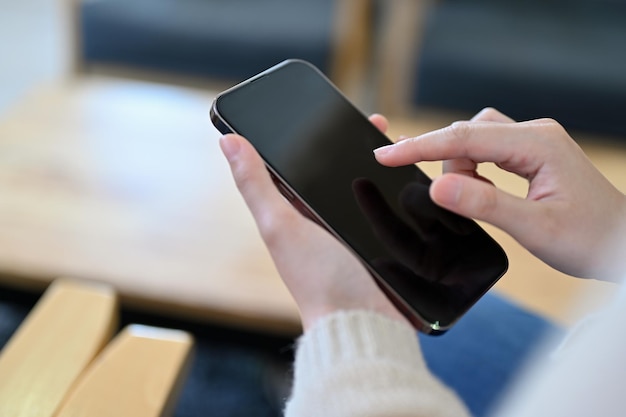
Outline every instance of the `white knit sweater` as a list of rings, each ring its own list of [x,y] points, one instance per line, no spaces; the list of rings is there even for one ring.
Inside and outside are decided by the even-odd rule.
[[[299,340],[295,366],[295,379],[292,396],[287,405],[286,416],[291,417],[357,417],[390,417],[394,416],[463,417],[470,414],[456,395],[429,372],[423,359],[415,331],[408,325],[375,313],[364,311],[338,312],[322,319]]]

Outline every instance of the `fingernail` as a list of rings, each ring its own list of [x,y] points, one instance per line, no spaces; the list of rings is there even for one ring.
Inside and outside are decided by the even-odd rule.
[[[392,144],[393,145],[388,145],[374,149],[374,154],[377,156],[383,156],[391,151],[394,145]]]
[[[224,135],[219,140],[220,146],[226,158],[230,161],[235,157],[239,150],[240,146],[238,142],[234,137],[229,135]]]

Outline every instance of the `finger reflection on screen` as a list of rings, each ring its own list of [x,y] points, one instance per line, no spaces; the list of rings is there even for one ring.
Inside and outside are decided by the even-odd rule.
[[[438,320],[443,317],[448,317],[458,312],[456,306],[464,304],[467,299],[474,296],[472,292],[489,261],[480,253],[481,249],[475,245],[476,239],[472,234],[481,232],[478,226],[473,222],[442,209],[431,201],[427,185],[417,181],[407,184],[397,197],[401,213],[395,212],[374,183],[365,177],[353,181],[353,191],[359,207],[371,226],[373,232],[386,248],[389,255],[372,260],[372,266],[396,292],[403,295],[412,306],[420,306],[422,315],[428,320]]]

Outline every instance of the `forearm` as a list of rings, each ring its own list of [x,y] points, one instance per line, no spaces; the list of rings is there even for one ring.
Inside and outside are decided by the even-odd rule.
[[[329,417],[410,416],[420,416],[437,417],[470,415],[465,407],[454,393],[438,381],[428,370],[423,359],[415,332],[410,326],[375,313],[363,311],[336,312],[320,320],[300,339],[296,356],[294,385],[292,395],[287,405],[286,417],[321,416]]]

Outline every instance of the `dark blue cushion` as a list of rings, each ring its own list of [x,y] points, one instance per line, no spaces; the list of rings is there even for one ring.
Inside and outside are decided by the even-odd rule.
[[[79,13],[83,59],[88,63],[112,64],[212,78],[243,79],[287,58],[299,58],[308,60],[326,72],[329,68],[333,37],[335,0],[132,0],[99,0],[83,2]]]
[[[449,332],[437,337],[419,335],[424,355],[431,370],[447,385],[453,388],[465,402],[475,417],[486,416],[510,384],[519,370],[548,334],[554,334],[560,331],[558,327],[541,317],[523,309],[493,293],[487,293]]]
[[[487,106],[494,106],[518,120],[546,117],[555,118],[570,129],[579,129],[612,134],[626,135],[626,52],[626,3],[622,1],[536,1],[509,0],[502,2],[487,0],[475,1],[450,0],[437,3],[427,20],[425,36],[418,63],[418,77],[413,101],[419,105],[449,108],[474,113]]]

